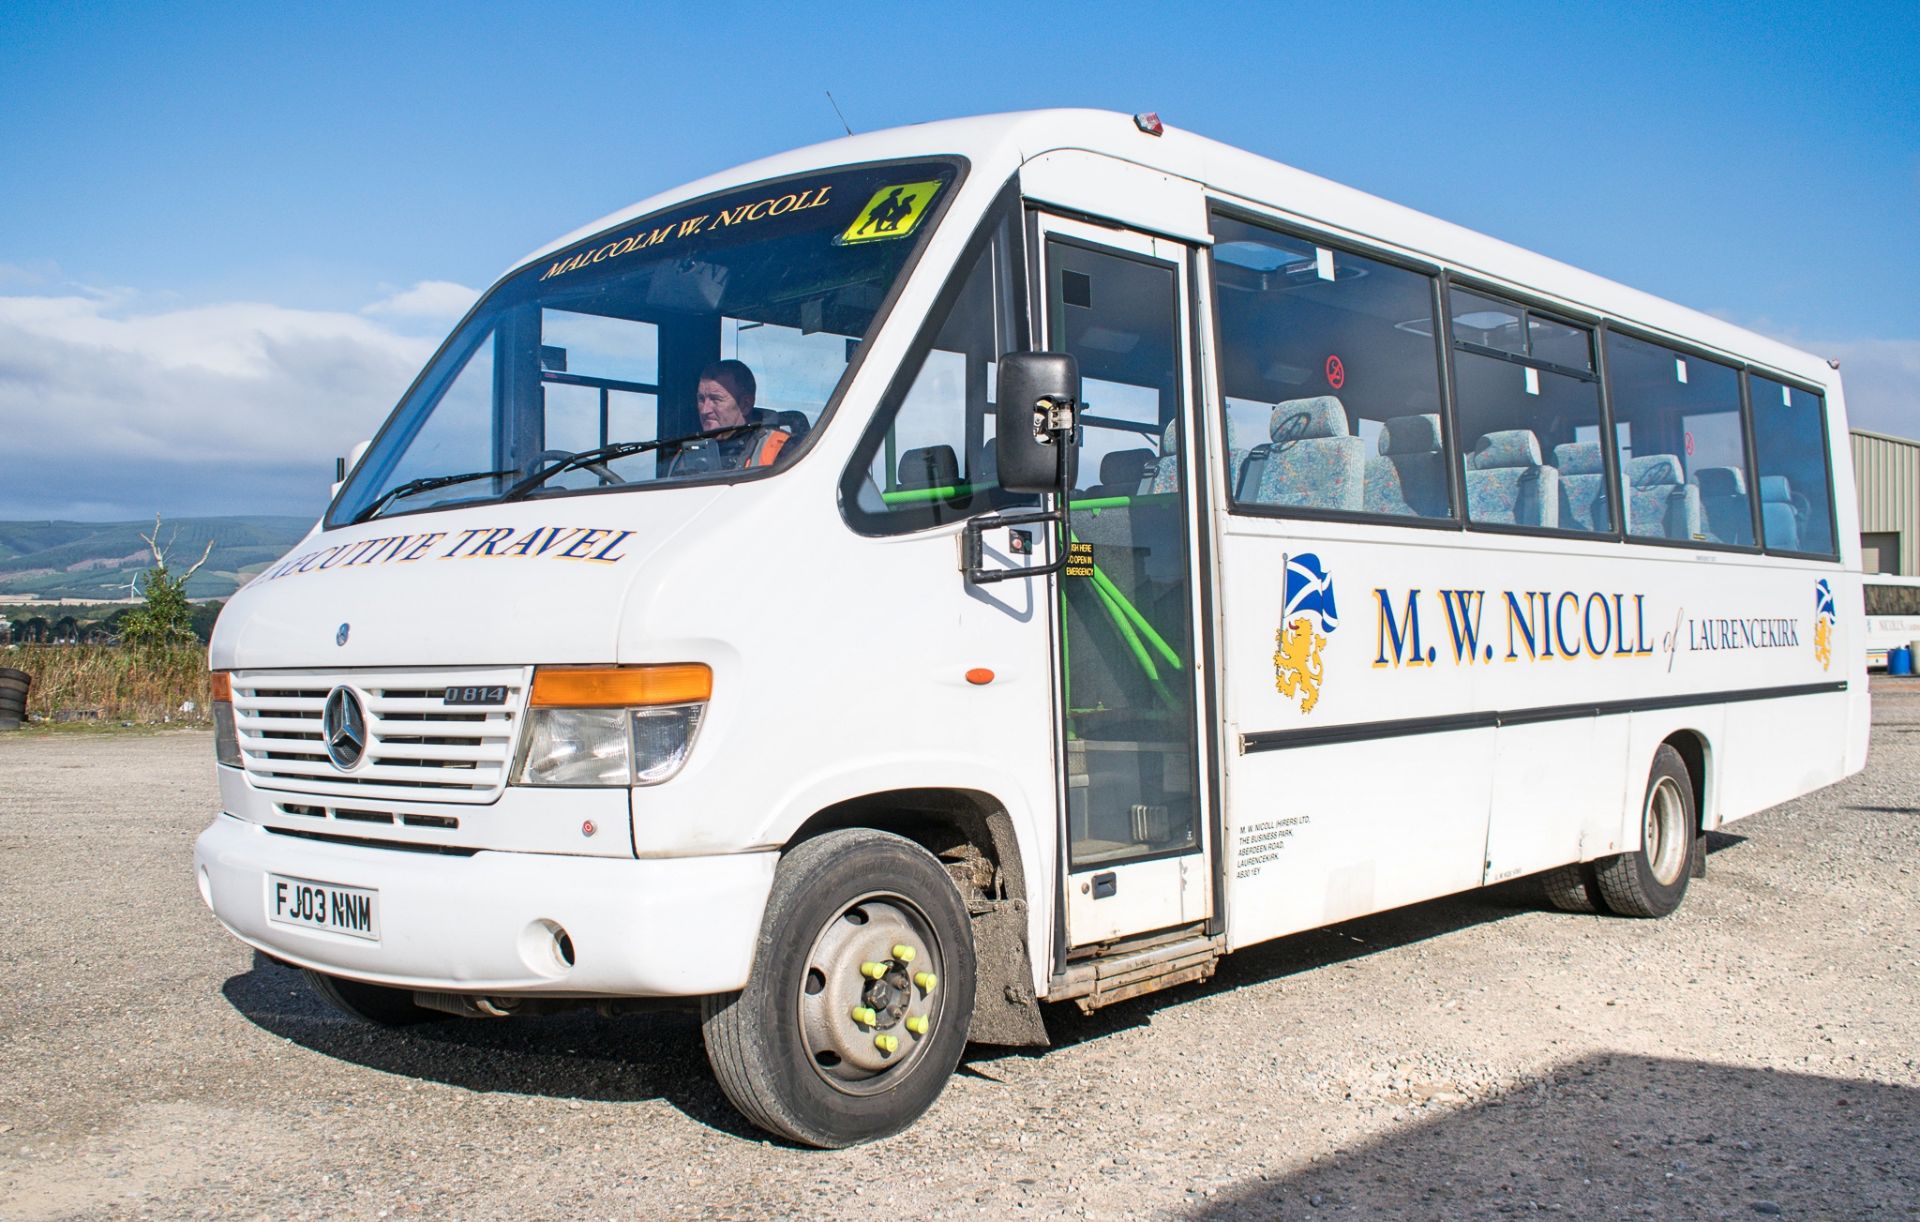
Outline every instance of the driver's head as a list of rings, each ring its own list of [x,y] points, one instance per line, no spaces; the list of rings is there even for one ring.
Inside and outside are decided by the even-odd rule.
[[[696,397],[696,406],[702,432],[748,423],[748,413],[754,406],[756,391],[755,377],[749,367],[739,360],[721,360],[708,365],[699,375]]]

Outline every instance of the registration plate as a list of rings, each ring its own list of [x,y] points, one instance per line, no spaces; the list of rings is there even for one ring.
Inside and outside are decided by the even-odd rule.
[[[377,890],[270,874],[268,878],[267,913],[270,920],[278,924],[342,934],[376,942],[380,940]]]

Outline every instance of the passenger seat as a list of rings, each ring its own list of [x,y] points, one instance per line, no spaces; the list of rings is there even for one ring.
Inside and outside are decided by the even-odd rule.
[[[1692,481],[1697,487],[1705,529],[1714,541],[1744,546],[1752,544],[1752,515],[1743,472],[1740,468],[1723,466],[1696,469]]]
[[[1554,465],[1559,475],[1561,525],[1566,528],[1596,532],[1611,532],[1614,528],[1611,520],[1610,499],[1607,494],[1602,450],[1598,442],[1561,443],[1554,447]]]
[[[1633,457],[1627,464],[1628,500],[1630,533],[1637,536],[1690,541],[1702,537],[1701,509],[1698,488],[1685,482],[1682,467],[1678,456],[1666,454]]]
[[[1768,547],[1799,551],[1801,545],[1799,516],[1793,504],[1789,480],[1784,476],[1761,476],[1760,483],[1762,518],[1765,542]]]
[[[1346,410],[1337,396],[1321,396],[1279,403],[1272,411],[1269,430],[1271,438],[1254,499],[1261,504],[1358,511],[1364,506],[1366,448],[1364,440],[1351,434]]]
[[[1530,429],[1499,430],[1481,436],[1465,459],[1465,489],[1470,518],[1473,522],[1555,528],[1559,527],[1559,472],[1543,464],[1538,438]]]
[[[1378,454],[1366,457],[1363,504],[1368,513],[1444,518],[1449,516],[1448,498],[1440,419],[1437,413],[1389,418],[1383,425],[1377,444]]]

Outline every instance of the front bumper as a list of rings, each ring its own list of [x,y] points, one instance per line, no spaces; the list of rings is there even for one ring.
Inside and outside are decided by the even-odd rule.
[[[554,996],[696,996],[744,988],[778,857],[776,852],[640,860],[486,851],[458,856],[342,844],[280,834],[223,813],[195,841],[195,863],[202,896],[225,927],[247,944],[290,963],[360,980],[418,990]],[[378,891],[380,942],[272,923],[267,919],[269,873]],[[569,968],[551,953],[553,925],[567,931],[575,960]]]

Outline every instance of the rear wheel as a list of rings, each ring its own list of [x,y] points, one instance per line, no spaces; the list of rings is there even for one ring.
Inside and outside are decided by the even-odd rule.
[[[1682,757],[1672,746],[1663,744],[1656,753],[1643,806],[1642,844],[1637,850],[1596,863],[1596,880],[1605,905],[1617,915],[1636,917],[1662,917],[1677,909],[1685,895],[1697,854],[1703,851],[1691,780]]]
[[[1550,906],[1564,912],[1592,914],[1602,911],[1598,888],[1593,872],[1593,867],[1585,863],[1575,863],[1552,870],[1540,875],[1540,885],[1543,897]]]
[[[919,1117],[937,1099],[963,1052],[974,1000],[975,964],[968,910],[947,873],[927,851],[898,836],[863,828],[828,833],[786,854],[775,877],[747,988],[702,1000],[703,1033],[710,1063],[728,1100],[757,1126],[804,1144],[835,1149],[899,1132]]]
[[[383,1026],[405,1026],[440,1019],[443,1015],[415,1004],[410,991],[336,977],[310,969],[303,969],[312,988],[336,1009],[352,1018]]]

